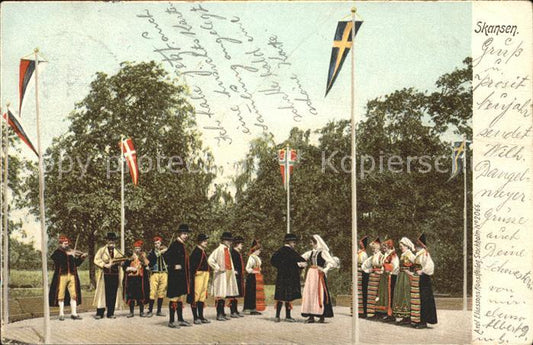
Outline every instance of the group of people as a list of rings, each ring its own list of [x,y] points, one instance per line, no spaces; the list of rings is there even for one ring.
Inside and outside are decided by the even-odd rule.
[[[96,270],[96,289],[93,303],[96,308],[95,319],[115,318],[115,311],[124,301],[129,307],[128,317],[134,317],[135,306],[139,307],[140,317],[152,317],[154,305],[156,305],[156,316],[165,316],[162,310],[164,297],[169,299],[169,328],[192,325],[182,317],[185,303],[190,304],[194,323],[198,325],[211,322],[203,316],[211,272],[213,276],[211,294],[215,297],[216,320],[223,321],[243,317],[238,308],[238,298],[244,297],[243,313],[258,315],[266,309],[263,277],[261,273],[261,244],[255,239],[250,248],[246,266],[242,254],[244,239],[240,236],[233,237],[230,232],[223,232],[219,246],[208,256],[206,252],[209,236],[205,234],[198,234],[196,244],[190,255],[186,246],[191,230],[187,224],[178,226],[176,238],[167,248],[162,243],[162,237],[153,237],[153,248],[147,254],[143,249],[143,240],[134,241],[132,252],[125,254],[114,247],[119,237],[111,232],[106,235],[107,244],[96,252],[94,259]],[[294,250],[298,238],[292,234],[287,234],[284,239],[285,244],[272,255],[271,264],[278,270],[275,292],[276,322],[281,322],[280,314],[284,304],[288,323],[296,320],[291,317],[292,301],[302,299],[302,316],[307,317],[306,323],[314,323],[316,316],[321,323],[327,317],[334,317],[326,277],[328,270],[339,266],[338,259],[331,256],[327,245],[319,235],[314,235],[311,240],[312,250],[300,255]],[[50,289],[49,300],[51,306],[59,306],[59,320],[64,320],[64,304],[71,305],[71,319],[80,320],[75,307],[81,303],[81,291],[77,268],[88,255],[71,249],[69,239],[62,235],[59,239],[59,246],[51,256],[56,266]],[[300,273],[305,267],[309,267],[302,295],[300,281]],[[229,317],[225,311],[229,307]]]
[[[430,278],[434,272],[434,264],[429,253],[426,243],[426,237],[423,233],[416,241],[416,245],[406,237],[401,238],[399,242],[400,254],[396,253],[393,239],[389,239],[381,243],[379,237],[370,243],[372,255],[367,255],[368,237],[364,237],[359,241],[358,260],[358,317],[388,322],[420,328],[427,328],[427,324],[437,324],[436,308]]]

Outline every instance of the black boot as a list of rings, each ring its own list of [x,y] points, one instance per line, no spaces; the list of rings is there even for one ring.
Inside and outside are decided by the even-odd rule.
[[[179,328],[179,327],[175,322],[175,302],[169,302],[169,320],[168,327],[173,328]]]
[[[202,323],[210,323],[210,321],[204,318],[204,312],[203,314],[205,303],[203,302],[198,302],[197,306],[198,310],[199,319],[200,319]]]
[[[157,311],[156,315],[159,316],[165,316],[162,312],[162,310],[163,298],[158,298],[157,305]]]
[[[142,301],[141,301],[137,304],[139,304],[140,316],[141,317],[147,317],[147,314],[144,313],[144,305]]]
[[[232,299],[230,302],[230,313],[231,311],[230,317],[233,318],[237,318],[239,317],[237,311],[237,301],[236,299]]]
[[[178,323],[181,326],[191,326],[191,324],[183,319],[183,301],[182,303],[181,301],[177,303],[177,307]]]
[[[278,301],[276,305],[276,311],[275,322],[280,322],[280,315],[283,304],[283,302],[279,301]]]
[[[286,321],[291,322],[296,322],[296,320],[291,317],[291,307],[290,302],[285,302],[286,320]]]
[[[134,301],[130,301],[129,303],[129,307],[130,311],[128,315],[127,314],[127,318],[130,318],[134,316],[134,309],[135,303]]]
[[[221,321],[226,321],[226,318],[224,318],[224,300],[222,299],[218,299],[217,302],[216,309],[217,307],[217,315],[216,320]]]
[[[148,312],[146,316],[148,317],[152,317],[153,307],[155,301],[152,299],[150,299],[149,303],[149,307]]]
[[[97,308],[96,312],[95,319],[102,319],[104,316],[105,308]]]
[[[197,307],[198,309],[197,304],[193,304],[195,303],[191,304],[191,308],[193,316],[194,321],[192,322],[195,324],[201,324],[201,320],[198,318]]]

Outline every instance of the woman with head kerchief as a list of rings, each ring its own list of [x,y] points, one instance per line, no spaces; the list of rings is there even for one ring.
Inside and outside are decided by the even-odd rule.
[[[399,259],[395,252],[393,239],[389,239],[382,244],[382,251],[384,252],[383,261],[383,273],[381,276],[378,292],[378,297],[376,300],[376,313],[380,313],[381,320],[394,323],[395,319],[392,315],[392,302],[394,299],[394,292],[397,275],[399,271]]]
[[[319,317],[319,323],[324,323],[324,317],[333,318],[333,312],[329,290],[327,284],[327,273],[330,269],[338,267],[338,262],[330,255],[328,246],[319,235],[313,235],[311,242],[312,250],[307,252],[301,256],[308,261],[309,268],[307,274],[303,292],[302,303],[302,316],[307,317],[306,323],[315,323],[314,317]]]
[[[410,324],[410,319],[411,306],[410,302],[411,298],[410,293],[411,282],[410,284],[410,276],[415,257],[413,253],[414,249],[414,245],[408,238],[404,237],[400,240],[399,247],[401,251],[400,262],[400,271],[395,285],[393,305],[393,313],[394,317],[402,319],[397,324]]]
[[[417,240],[417,251],[414,262],[414,274],[411,281],[411,325],[416,328],[427,328],[427,323],[436,325],[437,321],[436,307],[431,284],[431,277],[434,272],[434,264],[428,251],[426,244],[426,237],[423,233]]]
[[[359,242],[358,258],[357,263],[358,285],[357,283],[358,291],[358,316],[361,318],[367,318],[367,295],[369,279],[369,273],[362,270],[362,266],[364,262],[368,259],[367,249],[368,243],[368,237],[364,236]]]
[[[245,269],[247,273],[246,282],[244,304],[244,311],[252,315],[261,315],[260,311],[264,311],[266,309],[265,302],[264,285],[263,276],[261,273],[261,268],[262,262],[259,256],[261,252],[261,246],[257,240],[253,240],[252,245]]]
[[[375,318],[375,310],[376,300],[378,292],[378,288],[382,272],[383,274],[382,265],[382,261],[383,255],[381,252],[381,243],[379,237],[370,243],[373,253],[373,255],[364,261],[361,267],[362,271],[369,274],[368,288],[367,297],[367,318]]]

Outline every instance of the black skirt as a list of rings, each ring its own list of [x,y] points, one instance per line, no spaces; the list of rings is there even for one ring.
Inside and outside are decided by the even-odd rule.
[[[433,293],[432,288],[430,276],[424,274],[420,276],[419,286],[420,292],[420,298],[421,310],[420,314],[422,323],[436,324],[437,320],[436,307]]]

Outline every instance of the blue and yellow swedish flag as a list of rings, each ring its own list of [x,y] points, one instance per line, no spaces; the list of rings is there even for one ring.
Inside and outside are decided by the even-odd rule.
[[[331,56],[326,91],[326,96],[332,87],[352,46],[352,30],[354,21],[339,21],[334,38]],[[355,33],[356,35],[363,21],[355,21]]]

